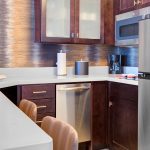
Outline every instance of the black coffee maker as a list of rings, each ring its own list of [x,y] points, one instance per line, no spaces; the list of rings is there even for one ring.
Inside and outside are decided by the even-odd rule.
[[[108,56],[109,73],[111,74],[121,74],[122,72],[122,55],[116,55],[112,54]]]

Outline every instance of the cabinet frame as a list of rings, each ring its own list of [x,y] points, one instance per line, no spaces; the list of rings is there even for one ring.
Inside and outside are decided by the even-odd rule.
[[[115,9],[115,14],[119,14],[127,12],[134,10],[138,9],[137,8],[137,5],[134,5],[134,1],[137,1],[135,0],[131,0],[129,1],[133,1],[133,6],[123,9],[121,9],[121,0],[114,0],[115,4],[116,2]],[[128,2],[127,0],[126,2]]]
[[[57,37],[47,37],[46,34],[46,1],[48,0],[35,0],[35,32],[36,30],[35,35],[35,41],[40,42],[44,42],[48,43],[46,42],[57,43],[73,43],[74,39],[71,37],[71,33],[73,33],[74,23],[74,8],[71,7],[75,5],[74,0],[70,0],[70,36],[69,38]]]
[[[87,44],[102,44],[104,43],[113,45],[114,43],[114,36],[113,38],[114,32],[114,10],[110,10],[109,12],[109,16],[106,15],[106,12],[108,12],[108,9],[113,8],[113,1],[105,0],[101,0],[101,16],[100,21],[101,19],[100,30],[100,39],[90,39],[80,38],[75,35],[72,38],[72,33],[79,33],[79,1],[81,0],[70,0],[70,36],[69,38],[57,37],[46,37],[46,0],[34,0],[35,12],[35,42],[39,42],[48,43],[48,42],[52,43],[56,43],[60,44],[61,43],[68,44],[72,43]]]
[[[100,0],[101,5],[100,8],[101,13],[100,14],[100,28],[99,26],[100,30],[100,34],[99,32],[100,36],[100,39],[93,39],[81,38],[78,36],[77,35],[74,39],[74,43],[78,43],[83,44],[87,43],[87,44],[91,43],[89,44],[104,43],[104,12],[105,0]],[[79,36],[79,23],[80,7],[80,0],[76,0],[75,3],[75,7],[76,5],[75,10],[75,15],[76,13],[75,18],[75,25],[74,30],[75,28],[75,34],[78,34]]]

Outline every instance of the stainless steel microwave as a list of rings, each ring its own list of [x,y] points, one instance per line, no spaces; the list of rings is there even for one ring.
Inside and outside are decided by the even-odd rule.
[[[121,14],[115,16],[115,45],[118,46],[129,46],[138,45],[139,28],[139,20],[143,19],[144,18],[146,14],[150,14],[150,7],[146,7],[141,9],[136,10]]]

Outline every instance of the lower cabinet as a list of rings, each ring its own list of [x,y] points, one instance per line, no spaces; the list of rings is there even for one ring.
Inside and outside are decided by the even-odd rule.
[[[37,105],[38,110],[37,111],[37,123],[41,123],[43,117],[48,116],[48,115],[51,116],[55,117],[56,115],[56,111],[55,89],[55,84],[35,84],[33,85],[19,85],[18,88],[17,92],[18,94],[18,98],[17,102],[19,106],[19,104],[21,99],[25,99],[29,100],[33,102]]]
[[[104,148],[106,148],[108,146],[107,143],[108,135],[107,137],[108,131],[108,110],[107,89],[108,82],[93,82],[92,85],[92,96],[93,94],[92,102],[91,107],[92,105],[92,150],[98,150]]]
[[[92,150],[99,150],[104,148],[108,148],[111,150],[137,150],[137,136],[138,114],[138,86],[126,84],[112,82],[102,81],[91,82],[92,86],[91,112],[91,142],[89,142],[79,145],[79,149],[90,149],[90,144]],[[38,114],[37,119],[39,124],[43,117],[48,115],[56,117],[56,91],[55,84],[36,84],[34,85],[19,85],[17,88],[18,101],[18,105],[21,99],[27,99],[32,101],[37,104],[38,108]]]
[[[109,148],[113,150],[137,150],[137,140],[138,134],[137,136],[138,130],[137,132],[138,122],[138,86],[131,85],[118,83],[110,82],[109,85],[109,128],[108,132],[109,138]]]

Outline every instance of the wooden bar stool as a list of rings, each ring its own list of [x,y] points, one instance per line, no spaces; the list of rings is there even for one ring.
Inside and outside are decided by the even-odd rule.
[[[36,122],[37,118],[37,105],[35,103],[25,99],[22,99],[20,102],[19,107],[29,118],[35,122]]]
[[[47,116],[45,117],[44,117],[42,121],[41,128],[49,135],[53,138],[53,150],[78,150],[78,136],[76,130],[70,125],[55,118],[53,117]]]

